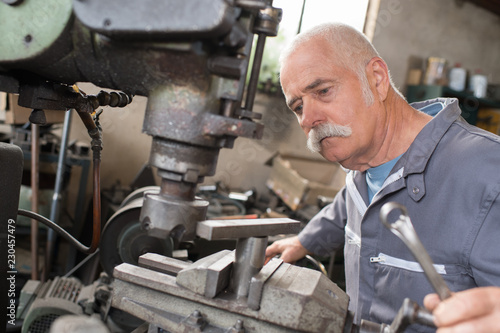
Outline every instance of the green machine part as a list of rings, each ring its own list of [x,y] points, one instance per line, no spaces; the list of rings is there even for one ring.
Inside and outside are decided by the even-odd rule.
[[[62,34],[64,34],[72,20],[72,0],[25,0],[17,5],[9,5],[0,1],[0,34],[3,38],[0,38],[0,62],[19,61],[32,59],[45,52],[52,47]],[[59,54],[60,58],[65,54]]]

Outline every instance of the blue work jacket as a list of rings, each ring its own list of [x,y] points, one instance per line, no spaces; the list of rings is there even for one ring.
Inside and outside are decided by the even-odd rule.
[[[419,109],[436,102],[443,103],[444,108],[423,128],[409,148],[394,166],[380,190],[369,204],[365,172],[349,171],[346,178],[346,186],[339,192],[334,201],[313,218],[298,236],[302,245],[311,252],[321,255],[327,255],[344,245],[346,280],[346,291],[350,298],[349,309],[355,313],[355,324],[364,319],[380,323],[391,323],[406,297],[422,305],[424,296],[434,291],[415,259],[404,243],[381,224],[379,217],[380,210],[384,203],[394,201],[406,206],[415,229],[436,267],[452,291],[459,291],[480,286],[500,285],[500,137],[469,124],[461,117],[461,112],[457,99],[436,99],[412,104],[414,108]],[[412,327],[419,332],[434,331],[431,327]]]

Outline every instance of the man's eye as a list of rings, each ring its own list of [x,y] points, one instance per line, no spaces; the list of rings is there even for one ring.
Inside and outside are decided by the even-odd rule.
[[[322,89],[318,92],[320,95],[324,95],[324,94],[328,93],[330,88],[326,88]]]
[[[297,105],[299,106],[297,106],[292,110],[297,114],[301,114],[303,107],[302,105]]]

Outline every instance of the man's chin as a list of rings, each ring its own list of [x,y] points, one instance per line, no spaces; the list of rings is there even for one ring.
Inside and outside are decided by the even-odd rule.
[[[322,140],[320,147],[320,149],[318,152],[322,157],[331,162],[339,162],[339,153],[338,148],[340,147],[332,142],[332,141],[337,138],[333,137],[329,137]]]

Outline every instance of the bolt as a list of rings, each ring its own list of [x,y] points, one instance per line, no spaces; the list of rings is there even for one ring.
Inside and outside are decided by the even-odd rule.
[[[199,310],[195,310],[187,319],[187,321],[190,325],[194,325],[198,326],[203,327],[207,324],[200,311]]]
[[[147,231],[152,229],[152,225],[150,221],[148,220],[144,221],[143,221],[142,225],[143,229]]]

